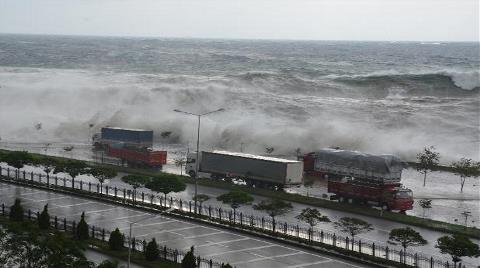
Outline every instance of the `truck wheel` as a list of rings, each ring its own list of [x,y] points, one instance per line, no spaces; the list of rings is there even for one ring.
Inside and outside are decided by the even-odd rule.
[[[338,197],[338,199],[340,203],[344,203],[345,202],[345,198],[343,196],[339,196],[341,197]]]
[[[383,210],[386,211],[390,211],[390,209],[388,205],[387,204],[383,204],[382,207]]]
[[[190,177],[194,178],[195,176],[195,172],[193,171],[189,171],[189,173],[188,173]]]

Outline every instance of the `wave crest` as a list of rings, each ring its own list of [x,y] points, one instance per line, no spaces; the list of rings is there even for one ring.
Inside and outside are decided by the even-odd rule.
[[[343,82],[374,83],[386,83],[390,82],[393,83],[420,82],[428,83],[443,84],[446,86],[453,86],[465,90],[472,90],[480,88],[480,71],[458,71],[444,70],[444,71],[408,73],[394,71],[380,72],[358,75],[331,75],[326,77],[338,81]]]

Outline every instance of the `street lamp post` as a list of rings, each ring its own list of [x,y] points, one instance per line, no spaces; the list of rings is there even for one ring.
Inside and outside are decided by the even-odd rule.
[[[130,268],[131,258],[132,240],[132,226],[137,223],[144,221],[148,219],[153,219],[159,217],[164,214],[172,211],[175,208],[170,208],[166,210],[161,212],[160,214],[155,215],[132,222],[129,225],[129,231],[128,246],[129,244],[128,251],[128,257],[127,268]]]
[[[198,114],[182,111],[177,109],[173,110],[176,112],[183,113],[189,115],[197,116],[198,120],[197,134],[196,155],[195,175],[194,206],[194,212],[196,215],[197,211],[197,197],[196,199],[197,193],[198,184],[199,160],[199,151],[200,131],[201,117],[212,113],[224,111],[225,109],[221,108],[216,110],[200,114]]]

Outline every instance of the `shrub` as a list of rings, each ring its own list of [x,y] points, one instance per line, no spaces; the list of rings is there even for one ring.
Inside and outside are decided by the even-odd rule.
[[[43,210],[39,216],[38,221],[39,228],[42,229],[46,230],[50,228],[50,216],[48,212],[48,204],[46,204]]]
[[[89,237],[89,227],[85,220],[85,214],[86,213],[82,212],[81,219],[77,226],[76,233],[76,238],[79,240],[87,240]]]
[[[194,247],[192,246],[190,250],[184,257],[182,260],[181,265],[182,268],[197,268],[196,261],[194,254]]]
[[[148,261],[154,261],[158,259],[159,255],[159,250],[158,245],[154,237],[147,245],[145,251],[145,259]]]
[[[109,240],[109,246],[111,250],[113,250],[117,251],[123,249],[124,245],[124,237],[122,233],[120,232],[118,228],[117,228],[112,232],[111,232]]]
[[[11,206],[9,216],[10,220],[19,222],[23,221],[24,215],[24,210],[21,204],[21,200],[18,198],[17,197],[13,206]]]

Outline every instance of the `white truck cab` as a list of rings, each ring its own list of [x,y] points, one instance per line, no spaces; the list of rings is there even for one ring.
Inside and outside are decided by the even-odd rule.
[[[196,173],[196,161],[197,153],[195,152],[190,152],[192,153],[188,153],[187,156],[185,167],[185,173],[192,177],[195,177]],[[198,155],[201,157],[201,154]]]

